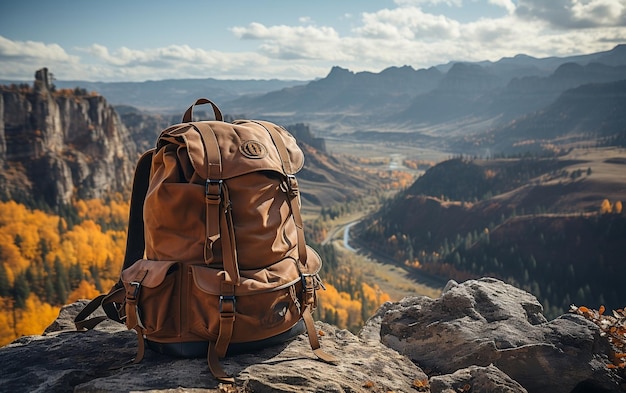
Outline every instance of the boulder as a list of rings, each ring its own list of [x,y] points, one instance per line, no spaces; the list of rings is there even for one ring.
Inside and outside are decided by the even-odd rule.
[[[611,348],[597,326],[580,315],[567,314],[548,322],[542,313],[542,306],[533,295],[493,278],[483,278],[476,280],[469,280],[461,284],[452,281],[445,287],[441,297],[434,299],[423,297],[410,297],[379,311],[381,342],[407,356],[429,374],[451,374],[473,366],[488,367],[495,366],[530,392],[571,392],[578,388],[582,391],[620,391],[621,376],[607,367]],[[471,369],[461,373],[471,373]]]
[[[507,393],[527,393],[527,390],[503,372],[493,365],[486,366],[488,367],[472,366],[459,370],[451,374],[447,374],[439,376],[433,376],[430,380],[430,386],[431,392],[445,393],[472,392]]]

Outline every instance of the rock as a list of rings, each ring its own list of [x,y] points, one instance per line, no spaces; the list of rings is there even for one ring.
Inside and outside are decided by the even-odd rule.
[[[530,392],[570,392],[583,386],[590,391],[619,391],[620,377],[615,371],[607,368],[610,350],[607,340],[601,337],[597,326],[578,315],[568,314],[548,322],[542,314],[542,307],[535,297],[519,289],[492,278],[483,278],[478,280],[470,280],[461,284],[449,283],[440,298],[415,297],[407,298],[387,309],[381,317],[381,339],[383,343],[410,358],[428,373],[450,374],[474,366],[488,367],[492,364]]]
[[[410,297],[396,303],[386,302],[367,322],[358,336],[330,325],[317,322],[323,348],[342,360],[335,367],[315,359],[305,334],[288,343],[254,353],[232,356],[222,360],[223,369],[237,377],[235,386],[220,385],[209,371],[205,359],[184,359],[168,357],[148,350],[142,362],[136,365],[127,364],[135,355],[137,342],[135,333],[112,321],[102,322],[96,329],[83,333],[74,331],[73,318],[87,303],[82,301],[64,307],[56,320],[42,336],[23,337],[0,349],[0,391],[23,392],[127,392],[131,391],[166,392],[428,392],[436,393],[598,392],[624,392],[622,374],[617,370],[607,368],[609,345],[597,326],[580,315],[567,314],[549,322],[543,317],[541,305],[532,295],[495,279],[485,278],[461,283],[449,282],[440,298]]]
[[[37,71],[32,89],[27,86],[0,86],[0,162],[5,170],[0,175],[0,197],[32,204],[33,195],[37,196],[37,202],[44,202],[51,208],[69,204],[73,198],[102,198],[116,192],[124,192],[131,183],[138,152],[129,132],[112,106],[101,96],[77,89],[56,91],[50,82],[52,77],[45,68]]]
[[[523,388],[520,384],[513,380],[506,374],[493,365],[486,366],[488,367],[472,366],[459,370],[453,373],[440,376],[433,376],[430,380],[430,385],[431,393],[455,393],[467,391],[471,388],[471,393],[527,393],[527,390]]]
[[[58,319],[46,330],[46,335],[23,337],[0,349],[0,385],[3,391],[26,392],[118,392],[141,391],[212,392],[223,391],[208,369],[205,359],[182,359],[169,357],[147,350],[144,360],[136,365],[124,365],[135,356],[136,334],[111,320],[103,323],[94,330],[81,333],[73,330],[73,318],[86,303],[80,302],[62,308]],[[253,354],[243,354],[222,359],[222,364],[226,371],[236,376],[237,391],[256,392],[416,392],[412,387],[415,380],[426,380],[427,376],[407,358],[375,341],[366,341],[345,330],[318,322],[316,327],[325,333],[321,338],[323,348],[341,359],[337,366],[326,364],[316,359],[312,352],[307,338],[303,335],[284,345],[270,348]]]

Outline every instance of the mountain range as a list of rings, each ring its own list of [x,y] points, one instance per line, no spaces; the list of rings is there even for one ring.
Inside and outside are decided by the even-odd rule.
[[[146,112],[162,114],[178,114],[199,97],[211,98],[227,113],[249,118],[263,118],[283,124],[310,123],[320,133],[335,133],[360,131],[421,131],[430,129],[435,125],[443,126],[444,131],[475,123],[477,118],[489,121],[490,126],[498,126],[519,116],[539,110],[551,103],[567,90],[591,83],[609,83],[626,78],[626,44],[621,44],[609,51],[566,57],[537,58],[521,54],[496,61],[467,62],[455,61],[425,69],[415,69],[409,66],[390,67],[378,73],[368,72],[354,72],[337,66],[332,68],[326,77],[312,81],[264,80],[175,79],[139,82],[120,82],[54,81],[55,86],[60,89],[79,87],[103,95],[110,104],[132,106]],[[17,81],[0,81],[1,84],[20,83]]]

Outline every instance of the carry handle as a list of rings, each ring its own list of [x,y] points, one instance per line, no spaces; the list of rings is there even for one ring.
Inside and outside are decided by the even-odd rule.
[[[214,112],[215,118],[218,121],[223,121],[223,117],[221,112],[217,105],[210,100],[205,98],[199,98],[195,103],[190,106],[184,114],[182,120],[183,123],[190,122],[192,121],[193,113],[193,107],[197,105],[207,104],[211,104]]]

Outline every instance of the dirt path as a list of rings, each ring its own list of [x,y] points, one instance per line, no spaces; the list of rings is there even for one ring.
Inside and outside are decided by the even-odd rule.
[[[364,280],[370,285],[375,284],[385,293],[389,294],[392,301],[398,301],[405,297],[410,296],[424,295],[433,298],[438,298],[441,294],[442,287],[433,287],[417,281],[411,278],[408,271],[401,267],[384,263],[371,259],[366,256],[359,253],[353,253],[345,248],[342,240],[335,240],[333,243],[340,255],[351,254],[351,258],[355,261],[362,270]]]
[[[365,255],[349,245],[346,247],[344,234],[347,227],[360,219],[361,215],[355,214],[344,218],[330,231],[328,236],[324,243],[332,242],[339,255],[354,261],[361,270],[364,280],[371,285],[376,284],[380,289],[391,297],[393,301],[397,301],[407,296],[413,296],[422,295],[434,298],[440,297],[442,286],[434,286],[411,278],[410,274],[405,268],[380,261]]]

